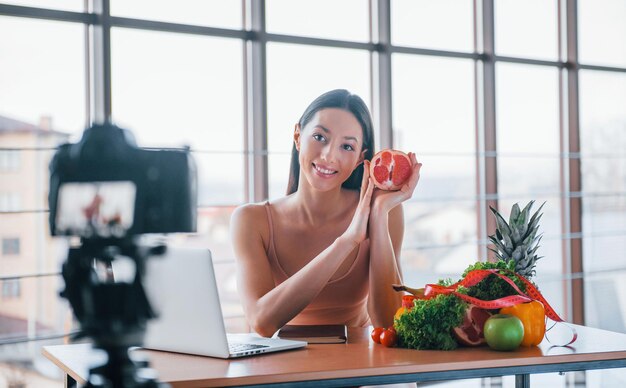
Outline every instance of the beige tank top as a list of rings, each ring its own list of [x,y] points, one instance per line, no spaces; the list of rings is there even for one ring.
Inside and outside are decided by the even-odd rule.
[[[331,280],[304,310],[288,323],[292,324],[307,325],[320,324],[344,324],[351,326],[363,327],[371,324],[367,310],[368,283],[369,273],[369,238],[359,245],[357,257],[347,273],[339,278]],[[269,226],[269,244],[267,252],[275,284],[278,285],[294,274],[288,274],[281,265],[275,249],[272,216],[269,201],[265,205]]]

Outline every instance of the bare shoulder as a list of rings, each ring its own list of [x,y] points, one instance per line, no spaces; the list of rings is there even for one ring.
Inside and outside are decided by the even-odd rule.
[[[231,218],[231,228],[235,238],[239,235],[244,235],[248,237],[256,235],[262,237],[264,244],[269,234],[269,230],[266,207],[265,203],[251,203],[238,206],[233,212]]]
[[[235,209],[232,214],[232,222],[242,222],[247,224],[250,223],[256,223],[267,218],[266,213],[265,207],[265,203],[248,203],[240,206]]]

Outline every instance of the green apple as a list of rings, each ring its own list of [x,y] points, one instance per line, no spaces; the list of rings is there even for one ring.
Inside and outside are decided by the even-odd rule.
[[[496,314],[487,319],[484,326],[484,336],[489,347],[495,350],[506,351],[517,349],[523,340],[524,334],[524,328],[522,322],[518,317],[508,314]]]

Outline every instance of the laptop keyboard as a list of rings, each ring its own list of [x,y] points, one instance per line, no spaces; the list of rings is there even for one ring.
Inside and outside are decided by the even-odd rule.
[[[230,353],[236,353],[252,351],[258,349],[264,348],[268,348],[270,346],[266,345],[251,344],[239,343],[229,343],[229,349]],[[256,352],[250,352],[250,354],[254,353]]]

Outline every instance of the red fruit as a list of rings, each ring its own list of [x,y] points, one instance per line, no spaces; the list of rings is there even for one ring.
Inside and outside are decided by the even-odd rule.
[[[382,333],[385,329],[381,327],[377,327],[372,330],[371,335],[372,340],[376,343],[381,343],[380,337]]]
[[[392,347],[396,345],[398,340],[398,337],[396,332],[395,329],[391,328],[390,329],[384,330],[380,336],[380,343],[386,347]]]
[[[463,321],[460,326],[453,329],[453,333],[460,344],[470,346],[477,346],[486,343],[483,330],[485,322],[491,315],[489,312],[474,305],[470,304],[466,310],[463,319]]]
[[[403,295],[402,298],[402,307],[403,307],[410,310],[410,309],[414,307],[414,300],[417,298],[413,295]]]
[[[411,161],[408,155],[400,151],[394,150],[386,149],[378,152],[372,159],[370,165],[370,174],[376,187],[383,190],[395,191],[400,189],[408,179],[412,173]]]

